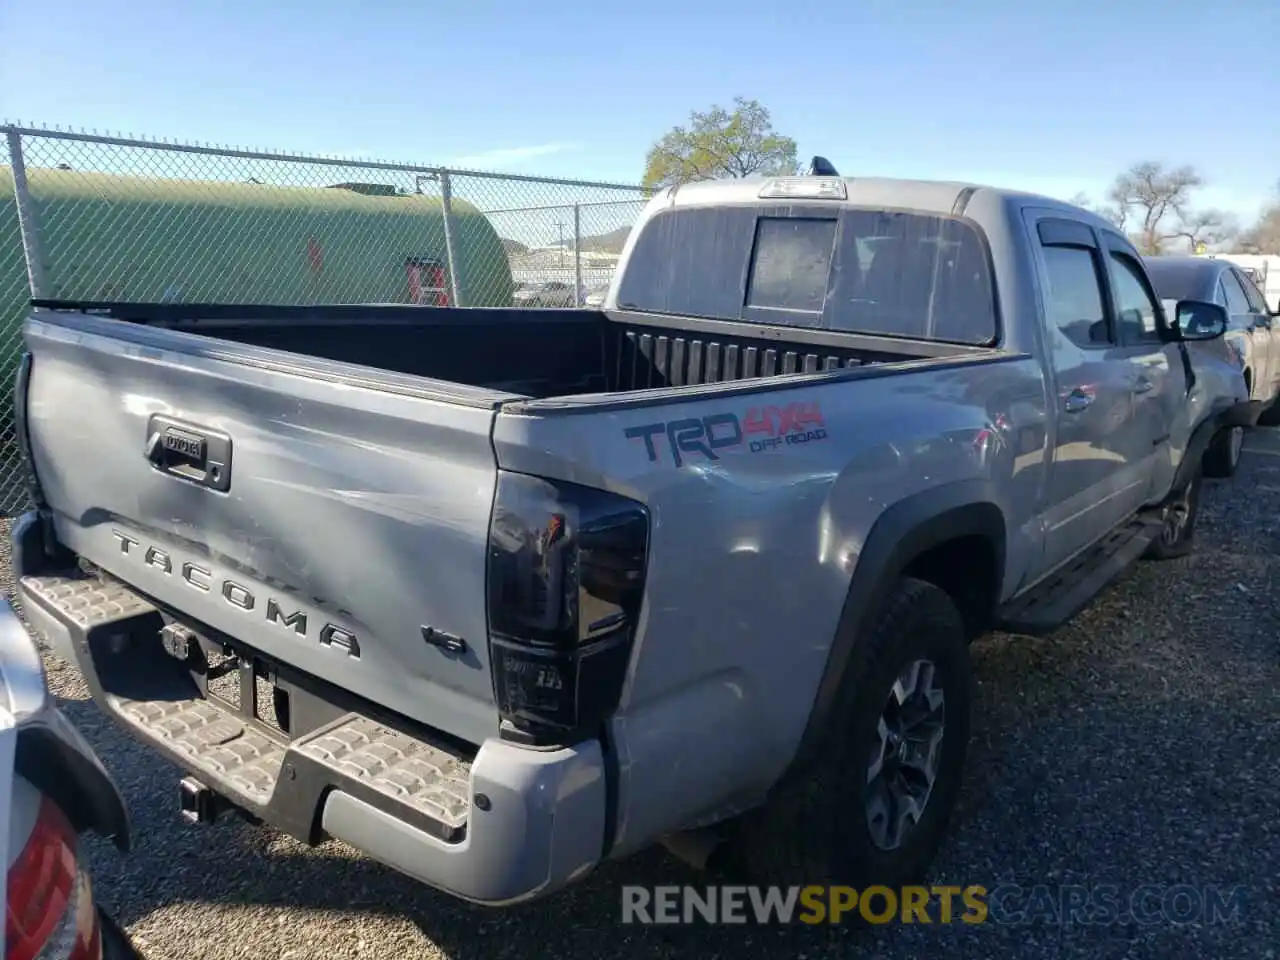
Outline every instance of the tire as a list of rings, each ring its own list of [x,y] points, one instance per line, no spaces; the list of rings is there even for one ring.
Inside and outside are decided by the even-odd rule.
[[[1201,474],[1197,471],[1183,489],[1161,508],[1160,516],[1163,526],[1160,536],[1151,543],[1144,555],[1145,559],[1161,561],[1183,557],[1191,552],[1200,507],[1202,483]]]
[[[1230,478],[1236,474],[1240,461],[1244,436],[1244,428],[1240,426],[1222,428],[1214,437],[1204,455],[1203,462],[1203,473],[1206,477],[1218,479]]]
[[[821,750],[816,771],[809,779],[778,792],[761,808],[732,823],[725,860],[731,871],[756,884],[798,885],[819,883],[842,884],[862,888],[879,883],[893,888],[922,879],[944,837],[959,789],[969,735],[972,682],[966,632],[960,612],[947,593],[927,582],[904,578],[892,589],[868,633],[858,641]],[[884,755],[885,743],[878,730],[882,715],[892,712],[896,681],[905,676],[942,692],[941,730],[920,726],[917,731],[932,732],[935,776],[924,797],[922,811],[894,846],[883,818],[870,813],[884,809],[882,788],[888,776],[868,783],[873,758]],[[892,765],[897,766],[910,748],[892,754]],[[917,773],[911,778],[918,788],[925,782]]]

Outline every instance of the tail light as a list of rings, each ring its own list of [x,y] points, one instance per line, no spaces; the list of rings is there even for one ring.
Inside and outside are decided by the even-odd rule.
[[[649,513],[642,504],[615,494],[573,484],[502,472],[499,479],[488,547],[488,599],[489,641],[495,693],[505,738],[538,745],[572,742],[595,734],[619,702],[643,597],[649,534]]]
[[[59,807],[47,797],[41,797],[36,822],[23,849],[7,873],[6,960],[102,960],[101,933],[88,874],[77,859],[75,831]]]

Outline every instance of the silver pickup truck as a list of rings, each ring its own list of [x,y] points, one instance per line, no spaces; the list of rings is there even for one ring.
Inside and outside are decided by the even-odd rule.
[[[602,311],[40,302],[27,323],[16,410],[36,507],[15,525],[13,557],[27,619],[84,673],[97,702],[141,740],[183,767],[182,810],[198,822],[232,809],[312,843],[332,835],[419,880],[471,900],[499,905],[546,895],[610,860],[662,840],[696,860],[715,850],[757,882],[905,883],[928,867],[956,798],[970,724],[969,642],[990,630],[1052,631],[1139,556],[1176,557],[1192,544],[1204,457],[1215,435],[1249,414],[1229,396],[1196,397],[1185,340],[1219,337],[1228,323],[1221,307],[1188,300],[1167,317],[1132,245],[1103,219],[1052,199],[960,184],[812,176],[685,186],[658,194],[633,230]]]

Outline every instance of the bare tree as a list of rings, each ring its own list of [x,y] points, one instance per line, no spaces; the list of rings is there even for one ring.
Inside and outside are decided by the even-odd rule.
[[[1256,254],[1280,254],[1280,181],[1276,186],[1276,199],[1264,209],[1255,223],[1240,236],[1238,243],[1241,252]]]
[[[1087,193],[1081,191],[1073,195],[1067,202],[1073,205],[1089,211],[1110,221],[1119,227],[1124,227],[1120,220],[1121,216],[1116,209],[1094,203]]]
[[[1145,254],[1164,253],[1172,240],[1185,239],[1193,249],[1199,242],[1219,244],[1230,237],[1233,224],[1221,212],[1210,210],[1196,212],[1191,209],[1193,194],[1205,184],[1202,177],[1193,167],[1184,166],[1168,169],[1160,162],[1146,161],[1134,165],[1118,176],[1108,192],[1110,219],[1127,232],[1136,245]]]
[[[1233,239],[1239,232],[1238,224],[1231,215],[1215,209],[1207,209],[1187,214],[1178,221],[1162,239],[1170,239],[1185,238],[1191,249],[1197,253],[1202,248],[1219,246]]]

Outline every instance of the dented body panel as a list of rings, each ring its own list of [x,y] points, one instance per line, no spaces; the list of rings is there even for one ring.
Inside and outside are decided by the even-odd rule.
[[[1034,359],[1013,354],[958,363],[935,360],[904,373],[860,382],[837,377],[769,391],[595,413],[590,408],[535,415],[500,413],[495,425],[495,447],[501,468],[606,487],[647,504],[652,516],[652,557],[645,610],[613,740],[631,747],[624,766],[620,843],[631,849],[673,822],[687,822],[755,803],[788,766],[807,721],[865,537],[889,505],[923,491],[935,491],[942,505],[948,488],[982,491],[1008,520],[1002,594],[1008,596],[1037,571],[1042,539],[1036,504],[1044,479],[1047,420],[1043,374]],[[679,737],[668,735],[673,717],[681,717]],[[999,395],[1000,410],[988,406]]]
[[[201,355],[200,337],[168,332],[172,346],[161,353],[128,337],[167,333],[116,323],[113,338],[36,320],[25,332],[33,355],[26,407],[33,463],[62,544],[147,595],[315,676],[477,743],[496,731],[484,611],[485,542],[496,474],[490,439],[492,409],[337,385],[330,379],[311,379]],[[224,494],[157,469],[144,456],[151,415],[160,414],[234,438],[231,488]],[[439,629],[469,641],[465,652],[455,654],[423,641],[423,627]]]

